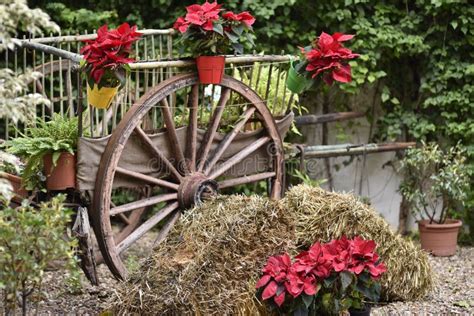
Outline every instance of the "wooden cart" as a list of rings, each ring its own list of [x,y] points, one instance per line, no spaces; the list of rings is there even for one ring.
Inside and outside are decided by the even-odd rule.
[[[145,235],[154,229],[153,247],[162,242],[183,213],[211,195],[231,193],[233,189],[245,184],[263,181],[266,185],[268,196],[273,199],[279,199],[283,191],[284,161],[282,139],[288,130],[293,118],[291,111],[287,111],[286,115],[275,120],[266,103],[250,86],[232,76],[225,75],[220,85],[203,87],[198,80],[197,74],[193,72],[193,61],[171,60],[158,62],[163,66],[181,67],[184,71],[161,82],[136,100],[116,125],[111,134],[101,137],[81,137],[78,142],[76,191],[80,195],[79,206],[87,208],[100,252],[96,259],[105,262],[114,276],[120,279],[127,278],[127,269],[123,259],[124,252]],[[38,43],[24,41],[23,46],[59,56],[75,63],[81,59],[79,55]],[[227,58],[228,63],[276,62],[289,61],[289,56],[245,56]],[[79,135],[84,135],[83,121],[84,109],[81,102],[77,102],[77,114],[80,118]],[[113,197],[124,190],[129,193],[125,202],[117,203]],[[207,101],[209,94],[204,91],[212,88],[211,102]],[[83,245],[84,252],[89,252],[91,245]],[[180,121],[175,122],[178,110]],[[151,62],[144,67],[155,67]],[[87,263],[91,258],[83,258]]]

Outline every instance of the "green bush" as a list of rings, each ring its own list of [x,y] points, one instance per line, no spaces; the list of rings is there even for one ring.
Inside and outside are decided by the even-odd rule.
[[[41,287],[45,270],[51,262],[58,260],[65,260],[65,265],[70,272],[72,277],[78,280],[78,273],[74,250],[77,240],[66,237],[66,229],[71,217],[71,212],[63,208],[64,197],[60,196],[35,208],[25,203],[17,208],[6,207],[0,211],[0,287],[3,291],[5,306],[7,313],[12,311],[16,308],[17,296],[21,297],[22,312],[26,314],[27,299],[33,292]]]
[[[447,218],[458,218],[461,213],[468,196],[469,179],[467,171],[465,152],[460,146],[453,147],[444,152],[437,144],[432,143],[427,145],[423,144],[422,147],[409,149],[401,162],[401,167],[404,177],[400,186],[400,191],[405,198],[410,204],[415,216],[427,219],[432,223],[444,223]],[[441,212],[438,217],[436,214],[439,205]]]

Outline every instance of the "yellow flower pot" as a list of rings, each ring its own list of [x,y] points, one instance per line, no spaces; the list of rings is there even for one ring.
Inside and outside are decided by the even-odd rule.
[[[87,92],[88,104],[100,109],[107,109],[110,105],[114,97],[118,93],[119,86],[115,87],[102,87],[99,89],[97,84],[94,84],[92,90],[88,83],[87,85]]]

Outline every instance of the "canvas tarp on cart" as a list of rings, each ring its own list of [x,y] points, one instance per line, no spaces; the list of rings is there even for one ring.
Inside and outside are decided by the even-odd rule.
[[[102,154],[111,135],[100,138],[80,138],[78,143],[77,168],[77,186],[79,190],[93,190],[95,185],[96,177]],[[131,135],[125,146],[118,165],[123,168],[157,178],[167,177],[167,172],[163,167],[158,158],[152,156],[150,152],[139,140],[136,136]],[[226,172],[223,176],[237,177],[266,171],[270,164],[268,151],[272,150],[270,143],[251,154]],[[221,163],[248,146],[264,134],[263,128],[248,132],[240,132],[233,141],[221,158]],[[173,163],[172,153],[165,131],[149,135],[154,145]],[[290,127],[293,117],[293,112],[275,122],[283,139]],[[116,173],[114,181],[114,187],[137,187],[136,179],[132,180],[123,175]],[[184,148],[187,132],[185,127],[176,128],[180,148]],[[210,153],[225,136],[218,133],[214,139]],[[202,141],[205,131],[198,128],[197,139],[199,145]]]

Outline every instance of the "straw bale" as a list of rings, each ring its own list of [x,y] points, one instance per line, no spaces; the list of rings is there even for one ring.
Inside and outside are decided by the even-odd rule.
[[[291,214],[281,208],[279,203],[257,196],[248,197],[236,195],[227,197],[219,197],[207,202],[203,206],[186,212],[168,238],[155,251],[136,274],[132,275],[129,281],[120,288],[111,308],[117,314],[194,315],[258,315],[262,307],[255,298],[255,283],[268,256],[285,251],[292,251],[294,237],[294,221]]]

